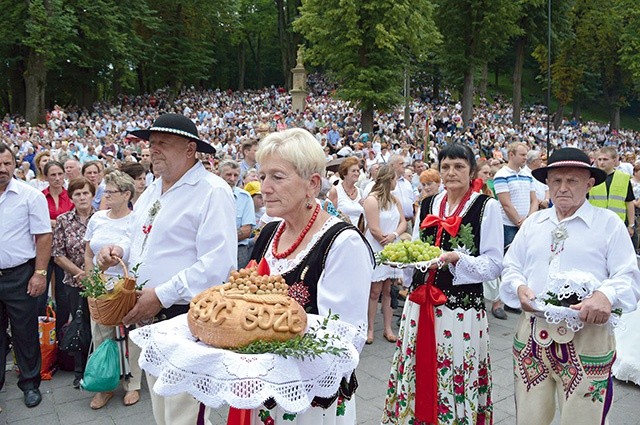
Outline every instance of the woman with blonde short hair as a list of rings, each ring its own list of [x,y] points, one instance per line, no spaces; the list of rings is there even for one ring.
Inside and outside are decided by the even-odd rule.
[[[264,258],[273,274],[280,274],[290,286],[289,294],[309,313],[326,316],[330,313],[339,315],[340,320],[359,328],[363,340],[367,314],[367,298],[373,266],[373,257],[367,244],[355,227],[322,210],[315,199],[321,188],[326,163],[322,147],[307,130],[295,128],[269,134],[260,143],[256,156],[260,169],[261,191],[268,216],[279,218],[263,227],[253,249],[252,258],[259,262]],[[264,406],[251,411],[252,423],[262,423],[267,416],[271,424],[282,425],[293,423],[300,425],[356,425],[355,396],[355,374],[351,376],[342,380],[341,389],[327,399],[314,399],[311,406],[304,413],[292,414],[277,406],[268,408]]]

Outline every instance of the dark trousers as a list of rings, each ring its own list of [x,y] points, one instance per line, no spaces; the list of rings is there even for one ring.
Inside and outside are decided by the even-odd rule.
[[[80,296],[80,288],[64,285],[64,300],[71,309],[72,321],[75,316],[76,312],[79,308],[82,309],[83,313],[82,317],[86,324],[90,326],[90,316],[88,308],[88,304],[86,298]],[[71,353],[74,360],[74,374],[76,378],[82,378],[86,365],[88,354],[89,353],[80,351]],[[57,333],[59,339],[62,333]],[[55,323],[58,324],[58,319]]]
[[[504,238],[504,242],[505,254],[514,239],[514,238],[519,229],[517,226],[511,226],[503,225]]]
[[[33,261],[8,271],[4,271],[0,277],[0,389],[4,386],[7,349],[6,330],[10,322],[13,345],[20,374],[18,380],[18,387],[23,391],[39,388],[40,380],[41,357],[38,332],[37,299],[27,294],[28,283],[34,272]]]

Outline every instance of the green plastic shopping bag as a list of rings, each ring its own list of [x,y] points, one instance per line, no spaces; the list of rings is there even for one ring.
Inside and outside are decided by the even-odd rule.
[[[95,392],[104,392],[113,391],[118,385],[120,381],[120,375],[119,354],[117,345],[115,341],[111,339],[107,339],[92,353],[88,360],[81,383],[81,387],[85,390]]]

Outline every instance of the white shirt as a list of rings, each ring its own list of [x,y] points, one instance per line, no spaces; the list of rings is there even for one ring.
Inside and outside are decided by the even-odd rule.
[[[598,289],[610,300],[613,309],[622,308],[625,312],[634,310],[640,297],[640,276],[635,253],[627,230],[624,224],[615,213],[605,209],[595,207],[585,201],[575,214],[559,222],[555,207],[536,212],[523,223],[504,259],[504,268],[500,290],[501,299],[507,304],[513,307],[521,307],[516,289],[521,285],[527,285],[537,295],[545,294],[551,255],[550,247],[552,240],[551,233],[561,222],[566,225],[568,237],[564,242],[564,248],[558,255],[558,271],[569,271],[574,269],[593,274],[602,283]]]
[[[368,197],[375,183],[375,180],[370,180],[372,181],[368,182],[362,190],[362,197],[364,198]]]
[[[91,250],[94,254],[93,260],[93,264],[97,265],[97,256],[102,247],[116,244],[127,230],[130,222],[131,214],[119,219],[113,219],[108,216],[109,210],[101,210],[94,213],[87,224],[84,240],[89,242]],[[107,269],[104,273],[111,276],[124,276],[124,272],[121,265],[118,264]],[[135,264],[129,264],[129,269],[135,268]]]
[[[237,236],[235,222],[235,201],[229,185],[219,177],[208,172],[199,161],[190,169],[166,192],[162,194],[162,178],[155,180],[143,193],[136,203],[127,235],[117,244],[124,248],[130,267],[140,263],[138,281],[147,282],[145,287],[155,288],[156,294],[165,308],[175,304],[188,304],[195,295],[212,286],[221,284],[226,281],[231,270],[237,268]],[[149,211],[157,200],[162,205],[152,223],[151,231],[146,235],[142,229],[149,221]]]
[[[616,169],[626,173],[627,174],[631,176],[633,176],[634,172],[633,171],[633,165],[627,162],[620,162],[620,163]]]
[[[325,317],[331,310],[331,314],[339,314],[341,320],[358,327],[362,332],[366,331],[368,300],[373,270],[373,266],[370,253],[358,232],[354,229],[342,231],[336,238],[326,258],[324,269],[318,281],[317,298],[318,314]],[[273,274],[282,274],[296,267],[307,255],[323,234],[340,220],[335,217],[330,217],[325,223],[321,229],[295,258],[275,259],[272,254],[272,240],[266,252],[265,257]]]
[[[34,178],[30,180],[28,184],[32,186],[34,188],[39,191],[43,191],[43,190],[48,188],[50,183],[46,180],[39,180],[36,178]]]
[[[533,179],[533,186],[536,193],[536,197],[539,202],[545,200],[546,198],[546,193],[548,189],[547,185],[534,178]],[[522,168],[531,174],[531,171],[529,167],[526,166]]]
[[[0,197],[0,269],[4,269],[18,266],[36,257],[36,248],[34,235],[46,234],[52,232],[47,203],[46,199],[42,192],[19,180],[11,179],[7,187]]]
[[[414,214],[413,207],[416,197],[411,182],[407,181],[404,177],[401,177],[396,180],[396,188],[392,192],[393,195],[400,200],[405,218],[413,218]]]
[[[510,196],[512,204],[520,216],[526,217],[528,215],[531,203],[530,193],[535,191],[533,184],[534,180],[530,172],[523,168],[518,171],[512,169],[506,165],[495,173],[494,180],[494,186],[496,194],[508,192]],[[506,226],[515,226],[516,224],[511,221],[502,207],[502,212],[503,224]]]
[[[449,269],[454,277],[452,285],[462,285],[492,280],[498,277],[502,270],[503,250],[504,245],[501,212],[499,202],[494,199],[489,199],[486,204],[482,216],[482,220],[480,228],[480,246],[476,257],[459,252],[460,259],[455,265],[449,264]],[[428,214],[438,215],[446,191],[436,195],[431,210]],[[465,215],[475,199],[480,195],[475,191],[462,209],[461,216]],[[413,227],[412,240],[419,240],[420,223],[416,222]],[[421,215],[419,210],[416,217],[417,221]],[[449,210],[448,202],[445,206],[445,211]]]
[[[337,204],[335,207],[344,214],[348,216],[353,225],[357,225],[360,215],[364,213],[363,207],[360,203],[362,196],[360,189],[356,187],[356,199],[351,199],[346,192],[342,183],[342,182],[336,185],[337,197]]]

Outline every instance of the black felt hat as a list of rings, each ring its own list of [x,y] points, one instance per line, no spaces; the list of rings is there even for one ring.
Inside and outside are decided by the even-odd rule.
[[[130,131],[129,134],[144,140],[148,140],[152,132],[156,132],[172,134],[184,137],[197,143],[197,151],[207,153],[215,154],[215,149],[208,143],[199,139],[196,125],[188,118],[180,114],[167,113],[158,117],[150,128],[145,130],[138,130]]]
[[[575,148],[564,148],[557,150],[550,156],[546,167],[542,167],[532,171],[532,175],[538,180],[545,183],[549,169],[562,168],[583,168],[589,170],[592,176],[595,180],[595,185],[598,185],[602,183],[606,180],[607,175],[605,171],[591,166],[589,158],[587,154],[580,150]]]

